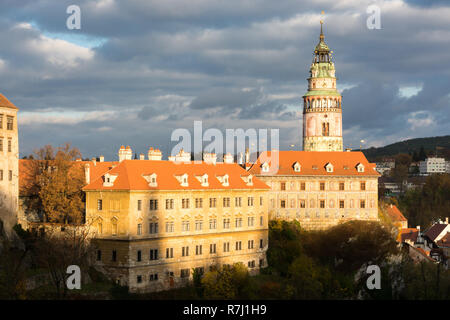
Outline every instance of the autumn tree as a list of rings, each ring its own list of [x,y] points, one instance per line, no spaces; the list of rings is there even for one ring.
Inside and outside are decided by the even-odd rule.
[[[85,183],[83,169],[74,159],[81,157],[80,151],[76,148],[72,148],[69,143],[56,149],[49,145],[35,151],[35,157],[25,163],[24,181],[21,193],[27,195],[24,202],[27,208],[43,215],[44,221],[63,223],[80,223],[83,221],[84,207],[84,194],[81,190]]]

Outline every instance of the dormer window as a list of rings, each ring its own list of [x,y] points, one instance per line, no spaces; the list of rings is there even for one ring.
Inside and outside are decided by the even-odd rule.
[[[252,186],[253,184],[253,175],[249,174],[251,175],[245,176],[241,176],[241,177],[244,181],[247,184],[245,185]]]
[[[261,167],[262,167],[262,172],[269,172],[269,164],[266,162],[264,162]]]
[[[222,176],[217,176],[217,178],[223,186],[229,186],[229,178],[228,174],[226,174]]]
[[[295,162],[293,166],[294,170],[294,172],[300,172],[301,170],[301,165],[297,162]]]
[[[149,186],[152,187],[157,187],[157,174],[155,173],[154,173],[147,175],[143,175],[144,179],[147,181]]]
[[[112,187],[114,184],[114,182],[117,177],[117,175],[109,174],[111,173],[106,173],[104,176],[104,181],[103,186],[108,187]]]
[[[359,163],[358,163],[356,167],[357,171],[360,172],[364,172],[365,168],[363,164]]]
[[[334,167],[331,163],[327,163],[325,166],[326,171],[330,173],[334,171]]]
[[[195,176],[197,180],[201,183],[201,186],[206,187],[210,186],[209,185],[208,179],[208,175],[206,173],[200,176]]]
[[[182,187],[187,187],[189,186],[188,181],[188,174],[186,173],[182,175],[176,175],[175,177],[179,182]]]

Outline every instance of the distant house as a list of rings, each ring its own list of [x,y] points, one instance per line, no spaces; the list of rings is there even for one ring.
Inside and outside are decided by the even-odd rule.
[[[442,250],[442,252],[444,260],[444,264],[447,269],[449,269],[450,265],[450,232],[447,232],[446,235],[436,242],[437,247],[441,250]]]
[[[446,173],[447,171],[447,161],[443,158],[434,157],[430,157],[420,162],[419,166],[419,170],[421,175],[427,175],[439,173]]]
[[[408,221],[396,206],[392,204],[391,204],[386,208],[386,212],[388,216],[394,225],[398,227],[400,232],[400,230],[408,227]]]

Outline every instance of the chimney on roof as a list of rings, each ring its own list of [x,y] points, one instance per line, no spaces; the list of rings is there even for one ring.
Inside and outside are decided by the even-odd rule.
[[[245,163],[249,163],[250,161],[250,157],[249,148],[246,148],[245,155]]]
[[[239,154],[239,157],[238,164],[242,165],[243,163],[243,155],[241,151]]]
[[[105,156],[101,155],[99,157],[99,162],[104,162],[104,157]]]
[[[229,164],[230,164],[234,162],[234,158],[232,154],[230,153],[228,153],[224,155],[223,158],[223,162]]]
[[[392,206],[394,205],[390,204],[390,208],[394,207]]]
[[[139,158],[139,160],[145,160],[145,155],[142,153],[140,153]]]
[[[155,149],[152,147],[150,147],[148,153],[148,160],[155,160],[159,161],[162,160],[162,153],[159,149]]]
[[[417,228],[416,229],[420,232],[420,225],[415,227]]]
[[[182,162],[190,162],[191,160],[191,155],[189,152],[185,152],[182,148],[177,155],[173,156],[169,156],[169,161]]]
[[[447,216],[445,219],[445,224],[449,224],[449,219]]]
[[[85,165],[85,178],[86,184],[89,184],[90,182],[90,167],[89,163]]]
[[[83,160],[81,158],[77,158],[76,161],[79,162]]]
[[[346,152],[351,152],[352,149],[350,148],[346,148]]]
[[[126,148],[122,145],[119,150],[118,152],[119,162],[120,162],[124,160],[131,160],[132,158],[132,150],[129,145]]]
[[[94,165],[95,167],[96,165],[96,158],[94,157],[91,159]]]
[[[217,157],[215,153],[209,153],[205,152],[204,154],[203,152],[203,161],[208,164],[216,164]]]

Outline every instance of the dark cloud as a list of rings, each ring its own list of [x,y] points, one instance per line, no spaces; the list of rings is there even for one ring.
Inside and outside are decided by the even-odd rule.
[[[326,7],[325,39],[334,52],[339,88],[343,88],[344,141],[348,145],[357,145],[362,138],[374,146],[410,137],[448,134],[450,79],[450,64],[447,57],[450,47],[450,5],[443,1],[380,2],[382,30],[366,29],[366,8],[372,1],[325,2],[256,0],[252,1],[159,1],[137,0],[133,1],[107,0],[54,1],[46,0],[21,1],[3,0],[0,4],[0,63],[0,91],[20,108],[20,147],[23,155],[46,143],[60,144],[70,140],[87,156],[103,154],[112,158],[120,144],[130,144],[139,152],[153,145],[169,152],[174,143],[170,141],[171,132],[177,128],[192,128],[194,120],[202,120],[205,127],[225,128],[279,128],[281,148],[289,148],[290,144],[301,145],[301,97],[305,92],[312,51],[317,42],[320,11]],[[74,3],[80,5],[82,12],[82,29],[70,31],[66,27],[66,7]],[[410,97],[399,95],[407,87],[420,87],[421,91]],[[102,39],[101,45],[92,46],[89,41],[73,40],[77,35],[84,35],[89,40]]]

